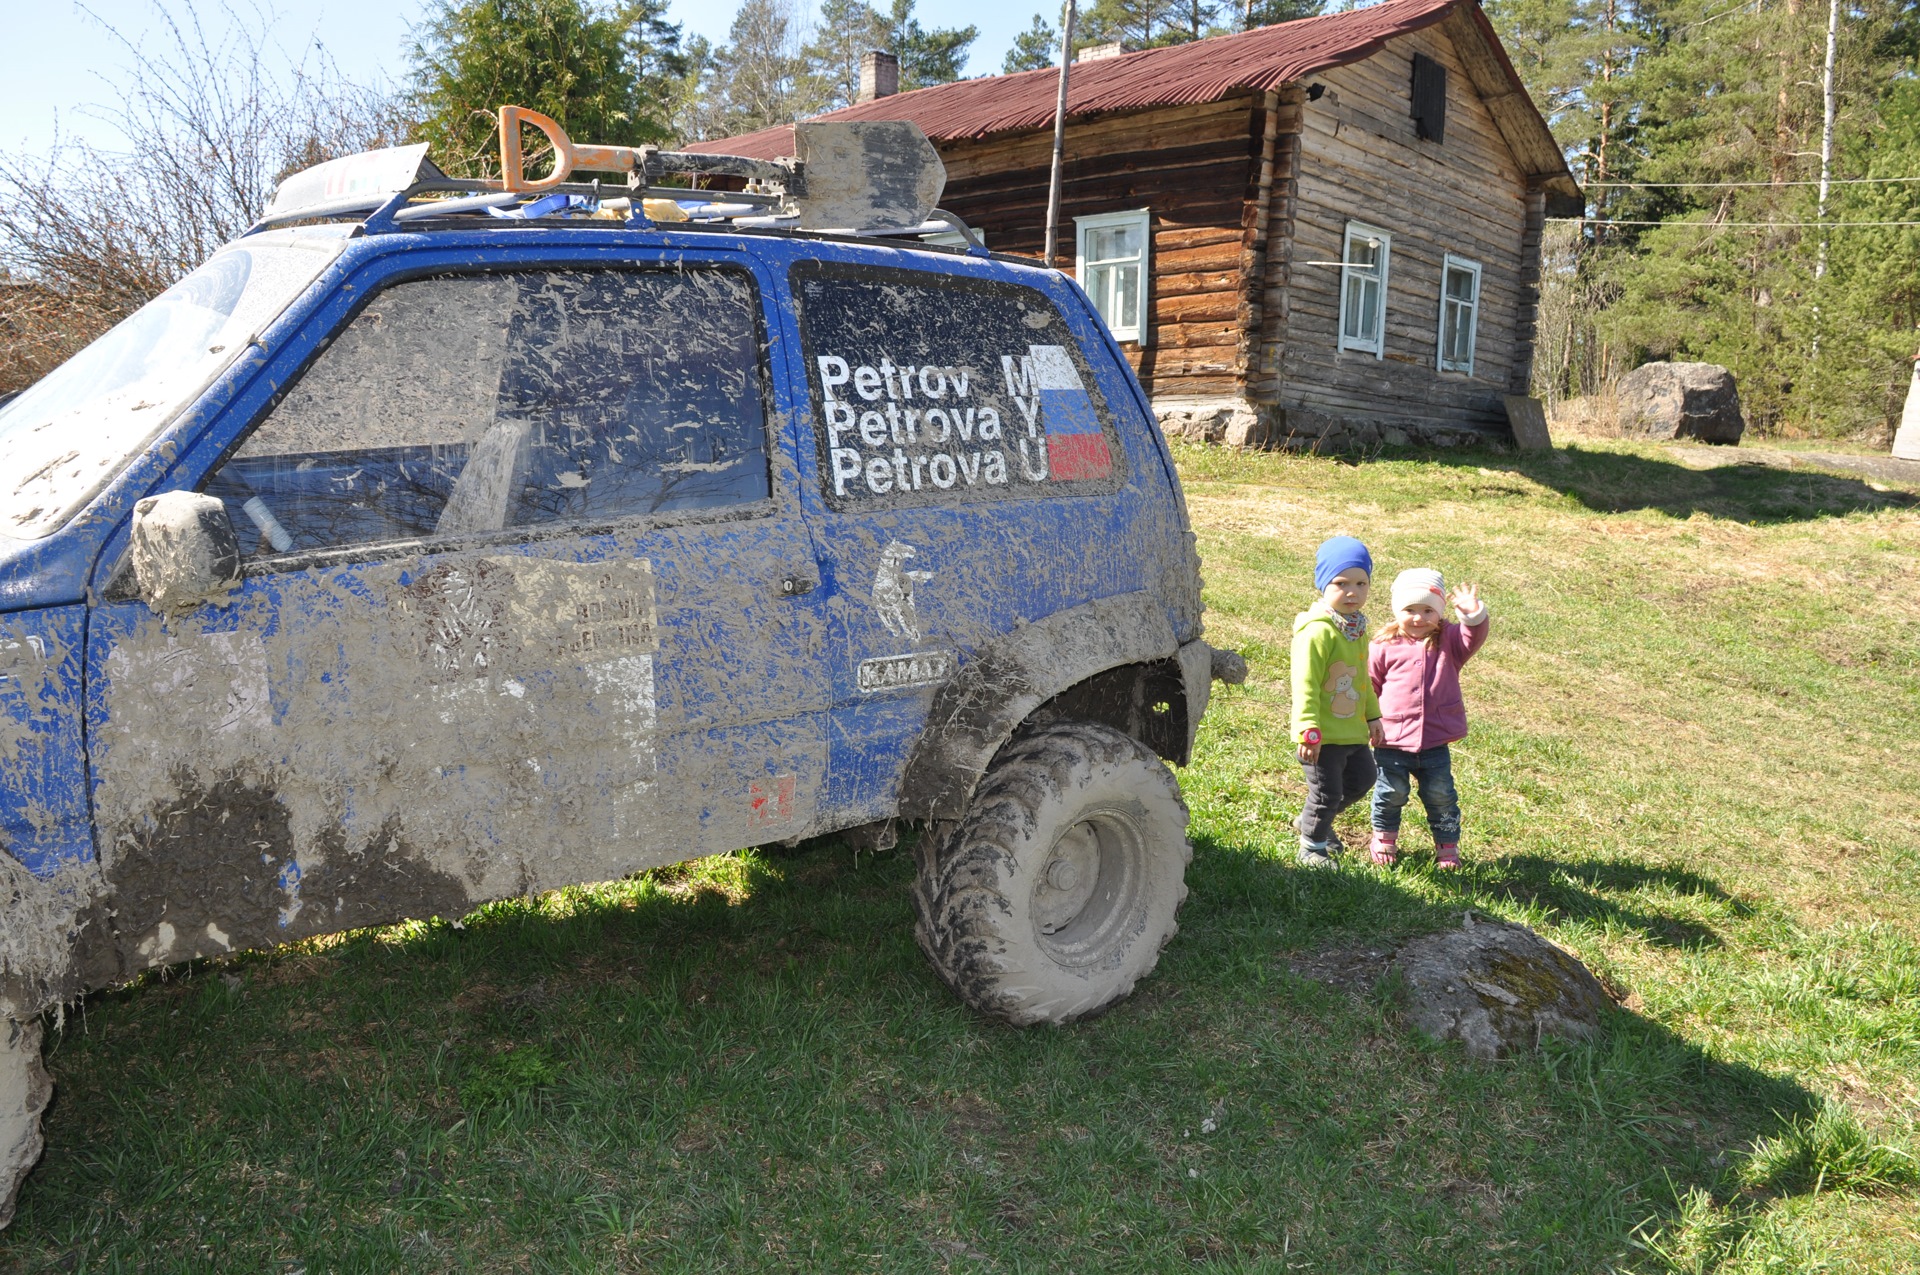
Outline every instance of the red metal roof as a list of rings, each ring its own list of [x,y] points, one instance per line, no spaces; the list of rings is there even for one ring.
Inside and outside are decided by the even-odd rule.
[[[1441,22],[1457,6],[1469,8],[1518,89],[1521,83],[1475,0],[1386,0],[1371,7],[1258,28],[1247,32],[1075,64],[1070,79],[1069,116],[1220,100],[1238,93],[1272,89],[1326,69],[1359,61],[1379,51],[1388,40]],[[828,113],[818,118],[837,120],[913,120],[937,143],[1052,126],[1059,78],[1057,67],[957,82],[890,96]],[[791,126],[777,126],[748,134],[689,145],[686,149],[773,159],[795,153]]]

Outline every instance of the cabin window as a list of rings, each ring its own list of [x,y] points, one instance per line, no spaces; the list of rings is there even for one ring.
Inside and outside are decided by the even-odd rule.
[[[1077,217],[1076,276],[1116,339],[1145,344],[1148,265],[1150,246],[1150,213],[1145,209],[1129,212]]]
[[[1391,239],[1390,233],[1356,222],[1349,222],[1346,228],[1342,260],[1340,349],[1368,352],[1380,357],[1384,356],[1384,319]]]
[[[1448,254],[1444,260],[1441,295],[1438,364],[1440,370],[1472,374],[1481,276],[1481,264]]]

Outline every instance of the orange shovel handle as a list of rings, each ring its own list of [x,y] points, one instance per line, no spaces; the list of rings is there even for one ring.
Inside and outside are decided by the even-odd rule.
[[[577,169],[627,173],[638,163],[638,155],[631,148],[573,143],[557,122],[542,113],[523,107],[502,105],[498,110],[502,178],[505,191],[536,193],[558,187]],[[522,124],[531,125],[543,133],[555,149],[554,171],[546,178],[530,181],[525,175],[520,131]]]

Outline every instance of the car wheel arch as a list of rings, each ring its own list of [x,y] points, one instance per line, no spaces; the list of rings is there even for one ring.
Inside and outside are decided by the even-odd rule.
[[[919,822],[959,819],[995,755],[1023,729],[1069,718],[1096,721],[1131,735],[1173,764],[1185,764],[1209,688],[1205,643],[1180,644],[1161,600],[1145,591],[1119,595],[1068,608],[984,642],[936,693],[925,727],[908,760],[900,791],[899,817]]]

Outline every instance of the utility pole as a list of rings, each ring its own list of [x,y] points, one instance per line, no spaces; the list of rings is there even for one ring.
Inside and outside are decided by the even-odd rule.
[[[1076,0],[1065,0],[1062,24],[1062,51],[1058,84],[1045,237],[1044,266],[1054,269],[1056,262],[1056,248],[1061,198],[1064,137],[1076,10]]]

